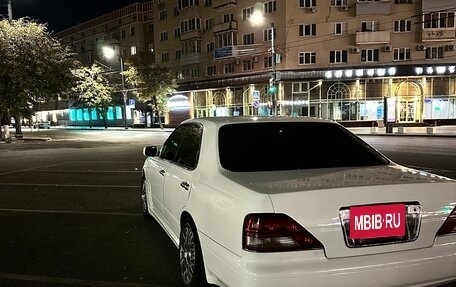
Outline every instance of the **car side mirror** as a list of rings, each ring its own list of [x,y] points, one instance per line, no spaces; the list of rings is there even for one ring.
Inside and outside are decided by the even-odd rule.
[[[157,146],[146,146],[148,147],[144,147],[143,151],[143,155],[149,157],[153,157],[157,155],[158,151],[158,150]]]

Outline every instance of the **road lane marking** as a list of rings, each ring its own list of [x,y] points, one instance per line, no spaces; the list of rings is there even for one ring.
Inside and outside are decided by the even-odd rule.
[[[43,168],[53,167],[65,165],[73,165],[79,163],[91,163],[95,165],[98,164],[140,164],[142,169],[142,166],[143,162],[128,162],[120,161],[122,162],[104,161],[73,161],[71,162],[63,162],[61,163],[42,166],[42,165],[35,167],[6,172],[0,173],[0,176],[5,175],[23,172],[32,171],[55,171],[53,170],[44,170]],[[70,171],[68,172],[72,172],[74,171]]]
[[[9,174],[20,173],[18,172],[32,171],[39,168],[53,167],[66,164],[67,163],[61,163],[57,164],[54,164],[45,166],[41,166],[41,165],[37,167],[33,168],[29,168],[13,171],[6,172],[0,173],[0,176]]]
[[[168,287],[164,285],[147,284],[143,283],[126,282],[104,281],[90,280],[71,278],[40,276],[22,274],[4,273],[0,273],[0,278],[3,279],[31,282],[41,283],[62,284],[73,286],[99,287]]]
[[[140,173],[143,171],[141,170],[123,171],[110,171],[100,170],[102,171],[88,170],[85,171],[81,170],[38,170],[34,169],[33,172],[44,172],[63,173]]]
[[[82,211],[60,210],[49,210],[27,209],[18,209],[4,208],[0,208],[0,211],[4,212],[33,213],[59,214],[72,214],[93,215],[98,215],[119,216],[143,216],[142,213],[138,213],[118,212],[106,212],[86,211]]]
[[[44,183],[0,183],[0,186],[39,186],[60,187],[81,187],[108,188],[136,188],[134,189],[140,188],[140,185],[127,186],[125,185],[91,185],[71,184],[64,184]]]

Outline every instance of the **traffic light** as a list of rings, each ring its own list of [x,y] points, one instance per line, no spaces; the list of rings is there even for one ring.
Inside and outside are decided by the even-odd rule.
[[[274,77],[271,77],[269,80],[269,84],[268,93],[272,95],[275,95],[277,91],[277,88],[275,84],[275,80]]]

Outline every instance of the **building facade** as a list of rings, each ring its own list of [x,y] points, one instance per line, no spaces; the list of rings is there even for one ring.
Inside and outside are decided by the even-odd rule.
[[[285,116],[312,116],[371,125],[381,121],[404,124],[409,123],[444,122],[456,119],[456,40],[455,17],[456,3],[452,0],[273,0],[259,1],[243,0],[175,0],[161,1],[154,6],[156,63],[173,69],[179,84],[179,95],[187,98],[190,104],[192,117],[250,115],[268,115],[275,108],[277,114]],[[262,23],[254,25],[251,18],[259,10],[266,20]],[[276,93],[270,93],[272,84]]]
[[[55,34],[54,36],[59,39],[66,46],[70,47],[75,54],[75,58],[85,65],[95,64],[104,67],[106,73],[110,73],[116,75],[118,79],[118,84],[114,98],[115,104],[108,110],[107,119],[110,126],[117,125],[131,125],[143,123],[147,124],[148,117],[146,107],[137,102],[132,92],[123,88],[120,72],[125,69],[127,64],[137,58],[149,58],[154,60],[154,41],[153,6],[159,1],[151,1],[146,3],[136,3],[80,24]],[[56,118],[57,122],[63,122],[70,125],[103,125],[103,120],[96,110],[73,108],[70,103],[66,114],[61,111],[55,116],[48,112],[37,112],[40,117],[50,116]],[[103,52],[104,47],[111,47],[114,51],[114,57],[110,60]]]
[[[404,124],[443,124],[456,122],[456,30],[455,19],[456,3],[452,0],[250,0],[156,0],[131,5],[55,34],[65,44],[71,47],[80,61],[85,64],[97,63],[106,66],[108,71],[120,71],[120,57],[124,63],[136,57],[152,57],[155,64],[172,69],[178,83],[176,94],[170,97],[168,114],[165,120],[168,125],[175,125],[187,117],[257,115],[310,116],[331,119],[356,125],[375,125],[381,122]],[[114,106],[108,116],[111,123],[121,125],[124,121],[122,108],[126,110],[126,119],[129,125],[141,123],[149,124],[147,110],[136,101],[131,93],[127,93],[125,105]],[[99,116],[84,110],[70,109],[68,118],[71,124],[87,124],[88,120],[100,120]],[[109,62],[101,52],[105,45],[115,47],[119,58]],[[264,16],[263,24],[252,21],[258,11]]]

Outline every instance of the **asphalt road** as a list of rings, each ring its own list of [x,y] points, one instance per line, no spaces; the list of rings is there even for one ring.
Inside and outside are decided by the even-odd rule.
[[[178,286],[178,254],[177,249],[153,219],[144,219],[140,213],[139,198],[140,180],[143,161],[142,148],[149,144],[161,144],[170,133],[163,132],[96,130],[52,130],[39,132],[39,136],[51,136],[53,141],[30,141],[0,145],[0,286],[43,287],[83,286],[88,287],[169,287]],[[456,138],[439,138],[369,137],[363,138],[399,162],[441,171],[456,177]]]
[[[123,286],[127,287],[146,286],[178,286],[178,251],[155,221],[144,219],[140,213],[139,197],[141,170],[143,162],[142,149],[144,145],[161,143],[169,133],[145,132],[98,131],[73,131],[66,133],[59,131],[47,131],[55,140],[47,142],[24,142],[0,145],[0,286]]]
[[[422,169],[431,172],[456,179],[456,136],[442,137],[428,136],[363,136],[362,138],[394,161],[401,164]]]

